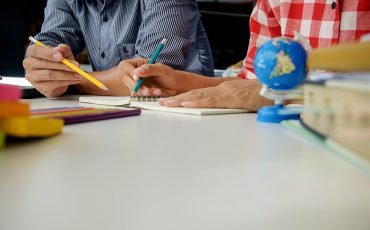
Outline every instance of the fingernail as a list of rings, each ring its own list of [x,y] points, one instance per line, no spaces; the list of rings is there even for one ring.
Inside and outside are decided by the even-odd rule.
[[[143,88],[142,90],[141,88],[141,92],[144,96],[148,95],[148,89],[147,88]]]
[[[75,74],[75,78],[80,80],[83,79],[83,76],[79,75],[80,74]]]
[[[141,74],[145,72],[145,69],[142,67],[138,67],[140,68],[136,68],[135,71],[136,72],[140,75]]]
[[[169,98],[161,98],[157,101],[162,105],[166,104],[165,103],[168,99]]]
[[[71,61],[74,65],[79,66],[79,63],[76,61],[72,61],[74,60]]]
[[[177,105],[177,101],[175,100],[169,99],[171,100],[167,100],[164,104],[167,106],[173,106]]]
[[[57,53],[53,54],[53,59],[56,61],[61,61],[63,58],[61,54]]]
[[[153,91],[152,91],[154,95],[158,96],[161,95],[161,90],[159,89],[153,89]]]
[[[139,77],[135,74],[133,74],[133,79],[136,81],[140,80],[139,79]]]
[[[181,102],[181,106],[186,107],[192,107],[192,102],[190,101],[183,101],[185,102]]]

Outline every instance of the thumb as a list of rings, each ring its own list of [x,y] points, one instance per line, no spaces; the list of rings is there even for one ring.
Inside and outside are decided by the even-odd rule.
[[[169,67],[165,65],[158,63],[156,64],[145,64],[135,69],[134,72],[137,75],[144,78],[149,77],[162,77],[168,75],[171,71],[172,69]]]
[[[55,50],[61,53],[62,56],[67,59],[71,60],[75,60],[73,53],[71,49],[68,45],[62,44],[58,45],[57,47],[53,48]]]

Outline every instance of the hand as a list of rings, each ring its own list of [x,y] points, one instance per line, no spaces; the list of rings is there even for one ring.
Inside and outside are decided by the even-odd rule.
[[[62,44],[55,48],[42,47],[35,45],[31,45],[26,52],[26,57],[23,62],[23,65],[25,69],[26,77],[38,91],[48,97],[56,97],[61,95],[67,91],[69,85],[80,83],[83,78],[61,62],[63,58],[70,60],[78,66],[79,64],[73,60],[75,59],[71,50],[67,45]]]
[[[132,91],[137,81],[141,78],[145,78],[144,82],[137,93],[137,95],[141,95],[148,96],[152,95],[157,96],[164,95],[168,96],[177,94],[186,82],[180,80],[184,78],[182,77],[190,73],[181,72],[174,70],[168,66],[159,63],[155,64],[144,64],[148,61],[145,59],[140,60],[134,59],[130,61],[125,61],[121,62],[119,66],[122,72],[126,72],[124,79],[124,84]]]
[[[190,108],[194,107],[203,108],[235,108],[246,109],[250,111],[257,111],[261,106],[274,104],[273,102],[259,95],[259,92],[261,88],[261,84],[256,80],[246,80],[236,79],[234,80],[226,81],[217,86],[194,90],[172,97],[159,99],[161,105],[173,107],[177,107],[181,106]]]

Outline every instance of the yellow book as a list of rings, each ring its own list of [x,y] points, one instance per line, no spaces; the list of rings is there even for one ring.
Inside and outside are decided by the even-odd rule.
[[[25,138],[32,137],[46,137],[55,135],[61,133],[63,128],[64,122],[60,119],[41,119],[25,117],[14,117],[8,118],[0,119],[0,129],[8,135],[10,136],[17,137]]]
[[[370,98],[370,85],[365,81],[341,80],[329,80],[322,83],[306,83],[304,87],[305,95],[305,108],[302,117],[304,123],[313,130],[346,148],[360,155],[364,158],[370,161],[370,108],[369,104]]]
[[[0,130],[0,152],[5,146],[5,137],[6,139],[5,133]]]
[[[29,110],[29,104],[20,102],[4,101],[0,101],[0,118],[6,118],[16,116],[27,116],[30,114]]]
[[[370,42],[354,42],[350,43],[340,44],[329,47],[322,48],[318,48],[314,50],[309,54],[308,61],[308,68],[312,70],[318,70],[316,69],[335,71],[341,71],[345,72],[354,71],[370,71]]]

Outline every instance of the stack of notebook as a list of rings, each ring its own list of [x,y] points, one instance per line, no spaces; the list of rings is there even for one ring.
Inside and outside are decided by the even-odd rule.
[[[17,138],[40,137],[45,137],[55,135],[61,133],[63,126],[63,120],[59,119],[32,118],[30,115],[30,111],[29,104],[20,101],[22,93],[21,89],[19,87],[10,85],[0,84],[0,146],[3,147],[5,146],[5,140],[6,136],[19,137]]]
[[[308,129],[316,133],[323,138],[328,139],[344,149],[354,153],[365,159],[370,160],[370,42],[365,43],[354,43],[342,45],[338,45],[330,48],[320,48],[312,52],[309,57],[308,66],[310,68],[309,79],[305,84],[304,89],[304,97],[305,109],[302,118],[302,124]]]

